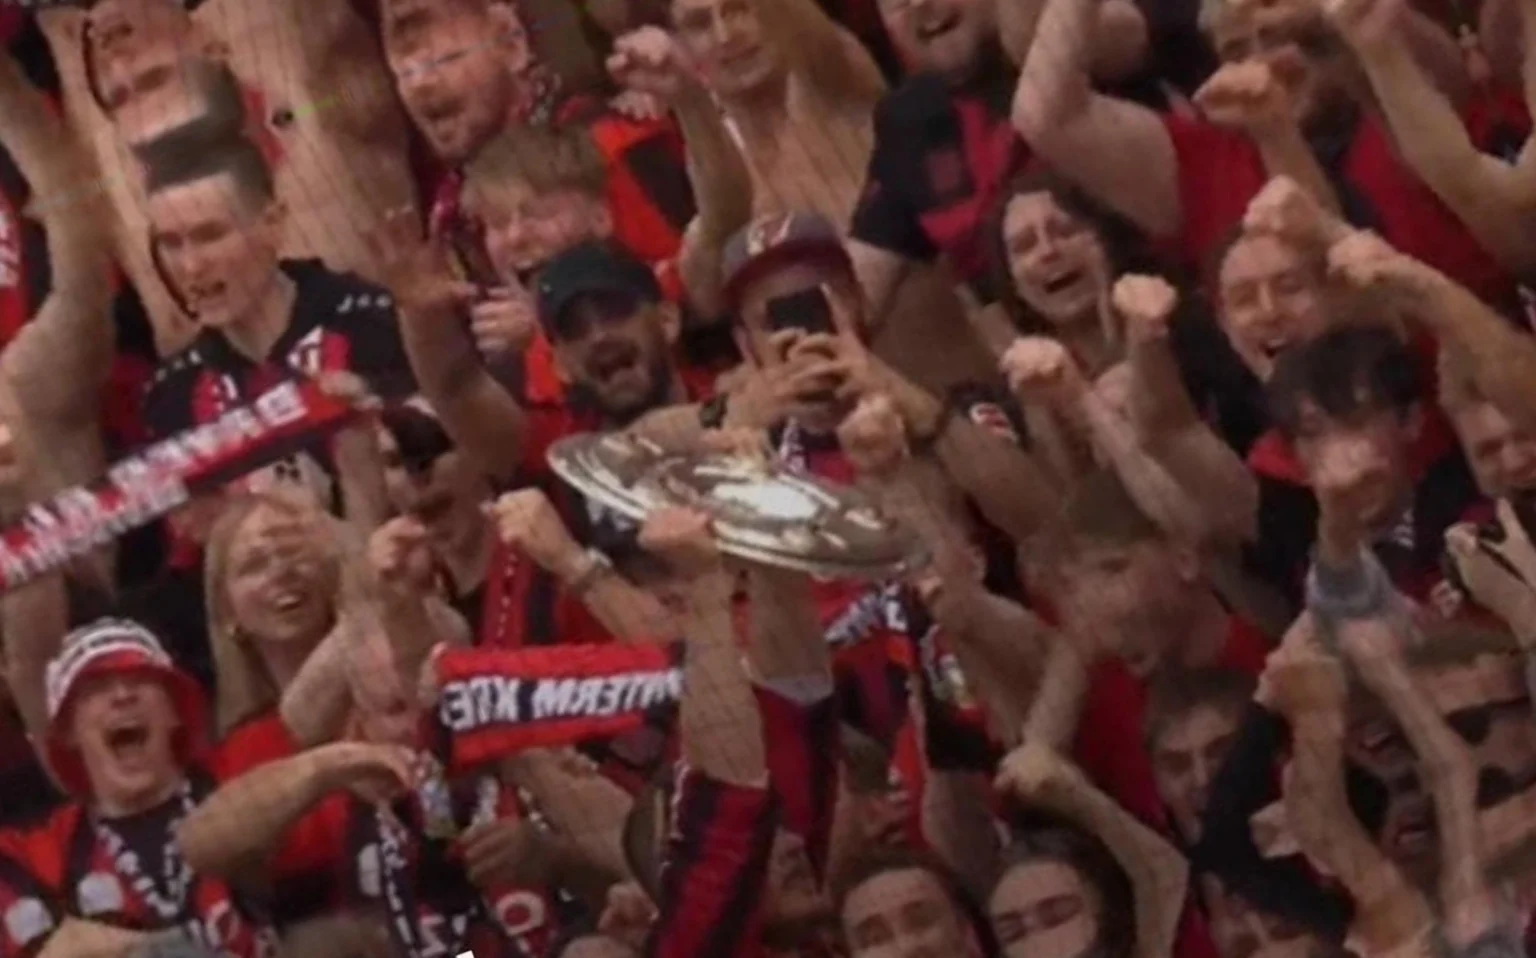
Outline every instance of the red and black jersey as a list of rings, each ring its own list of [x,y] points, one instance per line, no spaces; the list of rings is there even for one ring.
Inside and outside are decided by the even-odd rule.
[[[724,783],[692,770],[682,769],[675,794],[673,818],[659,877],[658,914],[645,948],[646,958],[741,958],[760,955],[761,903],[778,822],[777,807],[771,790]]]
[[[453,842],[426,837],[419,800],[397,801],[388,814],[345,793],[330,795],[290,829],[273,863],[273,883],[279,887],[298,880],[330,907],[378,907],[387,917],[391,937],[402,955],[411,958],[453,958],[469,950],[479,958],[538,958],[567,922],[576,920],[575,905],[555,890],[506,887],[485,891],[470,884]],[[456,822],[463,827],[503,818],[522,818],[531,814],[519,796],[488,775],[454,782],[449,799]]]
[[[0,913],[4,914],[5,932],[0,939],[0,957],[35,955],[65,918],[76,917],[139,931],[184,927],[188,935],[219,953],[236,957],[270,955],[272,942],[261,919],[267,913],[264,904],[241,897],[221,881],[191,874],[183,868],[172,839],[176,821],[220,784],[264,763],[292,754],[296,747],[275,712],[241,724],[195,768],[176,795],[161,805],[128,818],[101,822],[77,802],[63,807],[34,827],[0,833]]]
[[[754,688],[761,720],[771,789],[780,811],[780,827],[804,839],[807,853],[819,879],[825,882],[838,795],[841,748],[838,702],[831,694],[806,704],[758,684]]]
[[[274,713],[240,725],[191,772],[176,795],[158,806],[125,819],[100,820],[79,802],[64,806],[36,827],[15,833],[0,845],[0,882],[9,885],[24,874],[28,900],[18,914],[18,927],[30,931],[39,927],[38,915],[46,914],[44,936],[69,916],[136,930],[184,929],[189,936],[223,955],[248,958],[273,954],[273,940],[266,929],[263,904],[241,896],[222,881],[189,872],[175,846],[174,829],[190,810],[221,784],[267,762],[293,754],[296,746]],[[40,939],[21,946],[24,935],[15,935],[16,954],[30,954],[43,943]],[[30,900],[49,906],[41,914]]]
[[[1010,178],[1033,160],[1031,152],[1012,127],[1009,116],[1018,76],[1000,49],[989,55],[988,66],[966,85],[957,88],[933,73],[915,75],[882,99],[875,111],[875,145],[869,163],[864,190],[853,215],[850,231],[852,238],[912,260],[929,263],[942,255],[983,300],[996,298],[988,279],[985,222]]]
[[[256,363],[236,350],[221,334],[205,329],[190,346],[162,362],[145,396],[145,421],[154,438],[163,438],[215,419],[236,404],[252,399],[284,380],[344,371],[357,375],[382,399],[404,398],[415,391],[414,378],[403,348],[393,297],[384,289],[353,275],[331,272],[316,260],[288,260],[280,267],[296,284],[297,295],[289,325],[264,361]]]

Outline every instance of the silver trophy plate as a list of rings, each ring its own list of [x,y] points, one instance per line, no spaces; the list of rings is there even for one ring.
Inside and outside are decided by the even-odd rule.
[[[622,433],[576,435],[557,441],[547,455],[554,473],[594,502],[638,523],[656,508],[683,507],[699,509],[712,517],[719,547],[723,553],[767,565],[799,570],[825,578],[889,579],[916,568],[924,558],[923,547],[911,532],[883,514],[868,498],[858,491],[768,463],[741,457],[671,453],[647,439]]]

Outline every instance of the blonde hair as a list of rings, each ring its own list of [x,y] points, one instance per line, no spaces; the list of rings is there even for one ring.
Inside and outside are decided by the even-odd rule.
[[[282,695],[259,651],[239,629],[228,591],[232,548],[251,517],[265,508],[296,516],[301,514],[309,507],[275,492],[248,493],[227,502],[209,537],[205,559],[205,599],[216,686],[216,719],[220,735],[241,721],[277,705]],[[333,584],[330,597],[334,607],[339,607],[340,562],[335,552],[326,553],[323,577]],[[342,533],[341,522],[330,520],[335,527],[331,541],[336,542]]]
[[[466,167],[465,198],[472,205],[486,201],[486,193],[503,183],[521,181],[537,193],[574,191],[596,198],[603,197],[607,188],[608,173],[604,157],[589,133],[579,126],[550,129],[533,126],[521,126],[502,133],[485,146]]]

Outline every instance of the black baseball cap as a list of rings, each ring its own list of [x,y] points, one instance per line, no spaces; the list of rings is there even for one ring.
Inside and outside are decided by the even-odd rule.
[[[651,267],[625,250],[609,242],[587,241],[569,249],[550,260],[536,276],[534,285],[539,321],[549,335],[558,337],[563,316],[576,301],[588,295],[631,299],[635,307],[662,302],[664,297],[659,283]]]

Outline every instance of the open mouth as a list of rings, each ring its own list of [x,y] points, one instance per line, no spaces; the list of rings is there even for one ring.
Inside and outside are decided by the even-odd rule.
[[[297,587],[291,587],[275,593],[272,597],[271,604],[274,610],[281,614],[286,615],[297,612],[307,605],[310,597],[309,592],[305,589]]]
[[[952,11],[945,16],[919,24],[916,31],[917,38],[926,43],[936,39],[948,33],[960,24],[961,16],[958,11]]]
[[[595,353],[589,365],[589,369],[595,379],[600,382],[607,382],[637,367],[640,353],[634,347],[626,345],[604,350]]]
[[[1053,295],[1069,289],[1077,285],[1083,277],[1082,271],[1076,270],[1060,274],[1046,281],[1043,285],[1045,292]]]
[[[147,745],[149,738],[149,728],[139,724],[124,724],[108,730],[105,739],[107,747],[115,757],[122,758],[137,752]]]
[[[186,291],[187,298],[194,307],[200,304],[206,304],[216,302],[224,296],[228,285],[220,281],[207,281],[189,284]]]

